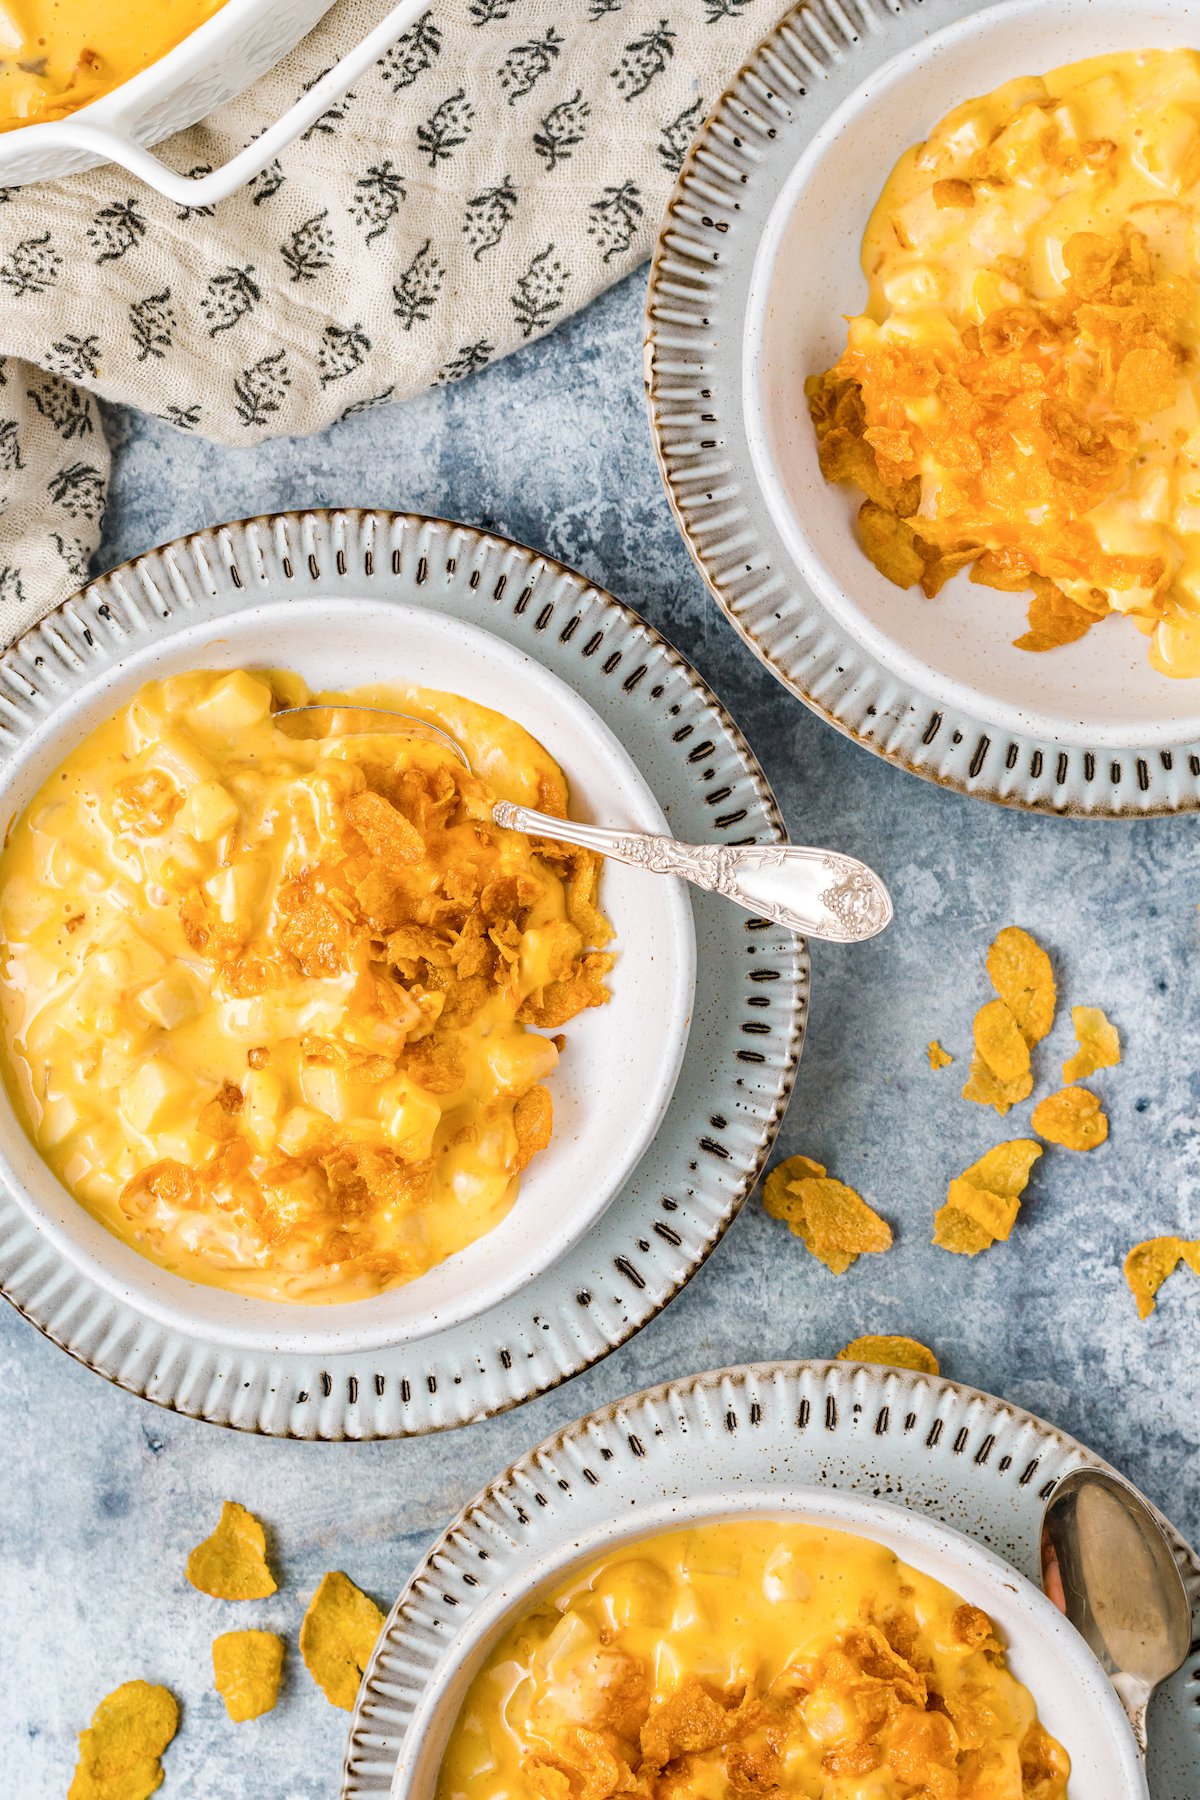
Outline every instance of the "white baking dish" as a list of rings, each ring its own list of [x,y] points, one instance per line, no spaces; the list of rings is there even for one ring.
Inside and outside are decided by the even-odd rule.
[[[105,162],[117,163],[171,200],[194,207],[214,204],[250,180],[328,108],[428,6],[428,0],[402,0],[275,122],[225,164],[195,179],[172,170],[146,148],[192,125],[241,92],[284,57],[329,10],[333,0],[227,0],[218,12],[148,69],[64,119],[33,124],[0,134],[0,186],[17,187],[57,179]]]

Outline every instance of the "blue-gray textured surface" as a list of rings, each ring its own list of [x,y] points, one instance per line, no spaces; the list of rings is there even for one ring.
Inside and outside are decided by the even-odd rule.
[[[736,639],[710,601],[674,528],[655,470],[640,394],[642,278],[633,278],[550,338],[460,387],[352,419],[320,437],[231,453],[128,415],[109,416],[119,459],[101,567],[190,529],[242,515],[310,504],[387,504],[479,522],[563,557],[638,607],[690,657],[730,706],[762,760],[796,839],[837,843],[872,860],[892,886],[898,919],[884,939],[861,951],[816,945],[810,1037],[780,1148],[813,1154],[870,1197],[897,1227],[897,1246],[835,1280],[752,1201],[707,1266],[663,1315],[614,1356],[556,1393],[484,1425],[419,1442],[341,1446],[252,1440],[173,1416],[113,1389],[62,1354],[6,1309],[0,1311],[0,1605],[6,1644],[0,1688],[0,1791],[16,1800],[54,1800],[67,1792],[77,1731],[109,1688],[134,1675],[167,1682],[183,1701],[183,1727],[169,1754],[166,1792],[196,1800],[328,1800],[336,1793],[347,1718],[319,1696],[292,1649],[279,1709],[254,1725],[230,1726],[210,1683],[209,1644],[215,1632],[254,1622],[292,1633],[319,1574],[341,1566],[386,1607],[448,1516],[515,1455],[578,1413],[657,1380],[746,1359],[831,1354],[861,1331],[907,1331],[936,1346],[947,1374],[1012,1398],[1075,1433],[1137,1480],[1191,1538],[1200,1536],[1200,1434],[1194,1342],[1200,1319],[1200,1285],[1177,1276],[1150,1322],[1139,1325],[1119,1267],[1130,1243],[1157,1232],[1200,1233],[1193,967],[1198,929],[1194,820],[1082,825],[997,810],[917,782],[841,739],[790,697]],[[998,1138],[1024,1130],[1026,1107],[1005,1121],[959,1100],[974,1009],[986,996],[982,957],[997,927],[1025,924],[1052,950],[1064,1002],[1102,1003],[1123,1031],[1125,1063],[1095,1079],[1113,1120],[1110,1142],[1088,1157],[1050,1149],[1039,1166],[1013,1241],[970,1263],[929,1247],[930,1220],[950,1178]],[[270,1522],[282,1591],[259,1607],[224,1605],[195,1594],[183,1580],[184,1557],[232,1496]],[[1072,1045],[1066,1004],[1040,1065],[1049,1080]],[[952,1069],[930,1073],[924,1046],[935,1035],[957,1055]]]

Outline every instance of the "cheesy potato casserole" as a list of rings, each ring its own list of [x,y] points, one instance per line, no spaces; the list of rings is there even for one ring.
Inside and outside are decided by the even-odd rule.
[[[71,0],[0,0],[0,131],[61,118],[94,101],[152,65],[220,9],[225,0]]]
[[[475,1677],[454,1726],[442,1764],[437,1800],[604,1800],[629,1793],[650,1800],[747,1800],[779,1794],[803,1800],[1063,1800],[1070,1759],[1038,1723],[1034,1699],[1007,1669],[1004,1649],[987,1614],[869,1540],[794,1522],[753,1520],[704,1524],[623,1546],[567,1582],[505,1633]]]
[[[998,590],[1033,594],[1021,648],[1038,652],[1078,638],[1107,614],[1124,614],[1148,637],[1153,667],[1176,677],[1200,672],[1200,52],[1177,50],[1108,55],[1011,82],[952,111],[892,172],[869,223],[862,250],[870,298],[834,368],[807,383],[824,474],[861,489],[860,533],[865,550],[891,580],[933,596],[955,571]]]
[[[447,746],[401,730],[296,741],[275,724],[274,710],[309,699],[296,676],[190,673],[151,683],[66,758],[13,827],[0,860],[0,993],[9,1088],[27,1133],[71,1194],[114,1234],[166,1269],[243,1294],[302,1303],[352,1300],[412,1279],[491,1229],[514,1204],[520,1171],[550,1139],[553,1102],[544,1081],[558,1061],[567,1020],[607,999],[609,927],[597,907],[598,859],[493,826],[491,808],[499,797],[565,816],[568,789],[556,763],[522,727],[472,702],[419,689],[374,689],[357,697],[445,727],[470,757],[470,773]]]

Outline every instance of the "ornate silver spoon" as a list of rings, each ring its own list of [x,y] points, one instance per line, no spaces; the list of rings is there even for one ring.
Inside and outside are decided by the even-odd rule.
[[[751,913],[807,936],[845,943],[865,941],[881,932],[893,918],[892,902],[883,881],[860,860],[837,852],[792,845],[750,846],[690,845],[662,836],[610,830],[558,818],[502,801],[493,806],[493,819],[502,827],[585,847],[615,860],[657,873],[678,875],[704,890],[718,893]],[[383,708],[318,704],[279,711],[274,723],[289,736],[302,739],[380,732],[401,727],[405,735],[424,737],[445,745],[468,769],[471,763],[452,735],[423,720]]]
[[[1148,1507],[1127,1483],[1102,1471],[1084,1468],[1074,1471],[1057,1484],[1044,1510],[1041,1532],[1042,1585],[1046,1593],[1082,1635],[1110,1677],[1126,1711],[1141,1751],[1146,1754],[1146,1708],[1156,1688],[1179,1668],[1189,1652],[1192,1632],[1191,1609],[1184,1584],[1167,1538]]]

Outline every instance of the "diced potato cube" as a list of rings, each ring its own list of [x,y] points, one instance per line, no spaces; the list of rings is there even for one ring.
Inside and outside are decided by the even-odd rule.
[[[355,1102],[353,1086],[344,1072],[330,1065],[311,1064],[302,1069],[301,1086],[305,1101],[317,1110],[337,1122],[342,1123],[354,1116]]]
[[[237,803],[229,792],[220,782],[210,780],[191,789],[178,816],[179,827],[198,842],[209,842],[221,836],[232,828],[239,816]]]
[[[146,1133],[174,1122],[182,1116],[185,1108],[194,1110],[196,1105],[196,1090],[194,1082],[170,1060],[164,1057],[152,1057],[142,1065],[123,1094],[122,1110],[135,1130]]]
[[[173,1030],[199,1014],[203,999],[203,992],[196,976],[183,965],[177,964],[159,979],[142,989],[135,1002],[137,1009],[146,1019],[166,1030]]]
[[[442,1109],[435,1098],[402,1080],[387,1084],[380,1094],[381,1121],[397,1152],[408,1160],[421,1161],[432,1155],[434,1135],[442,1117]]]
[[[69,1136],[82,1124],[84,1116],[76,1102],[70,1095],[63,1094],[47,1102],[43,1110],[39,1126],[39,1142],[46,1147],[56,1146]]]
[[[186,793],[196,786],[216,779],[216,770],[208,758],[179,731],[169,727],[163,729],[146,755],[146,767],[157,769],[168,776]]]
[[[287,1155],[296,1155],[303,1151],[314,1139],[328,1130],[331,1120],[309,1106],[298,1105],[289,1109],[280,1123],[277,1140],[280,1149]]]
[[[223,922],[238,925],[248,935],[252,924],[256,902],[265,884],[267,863],[265,858],[244,856],[232,865],[218,869],[204,882],[204,890],[215,906]]]
[[[204,731],[218,737],[232,737],[265,719],[271,710],[271,692],[267,684],[243,671],[237,671],[222,679],[207,697],[195,707],[193,716],[196,724]]]
[[[243,1126],[259,1151],[266,1151],[274,1144],[277,1123],[283,1100],[283,1089],[279,1078],[268,1069],[249,1071],[243,1081],[244,1103],[240,1117]]]
[[[523,1092],[543,1079],[558,1064],[559,1052],[551,1039],[530,1031],[519,1035],[511,1033],[495,1034],[486,1042],[488,1067],[498,1086],[511,1092]]]

